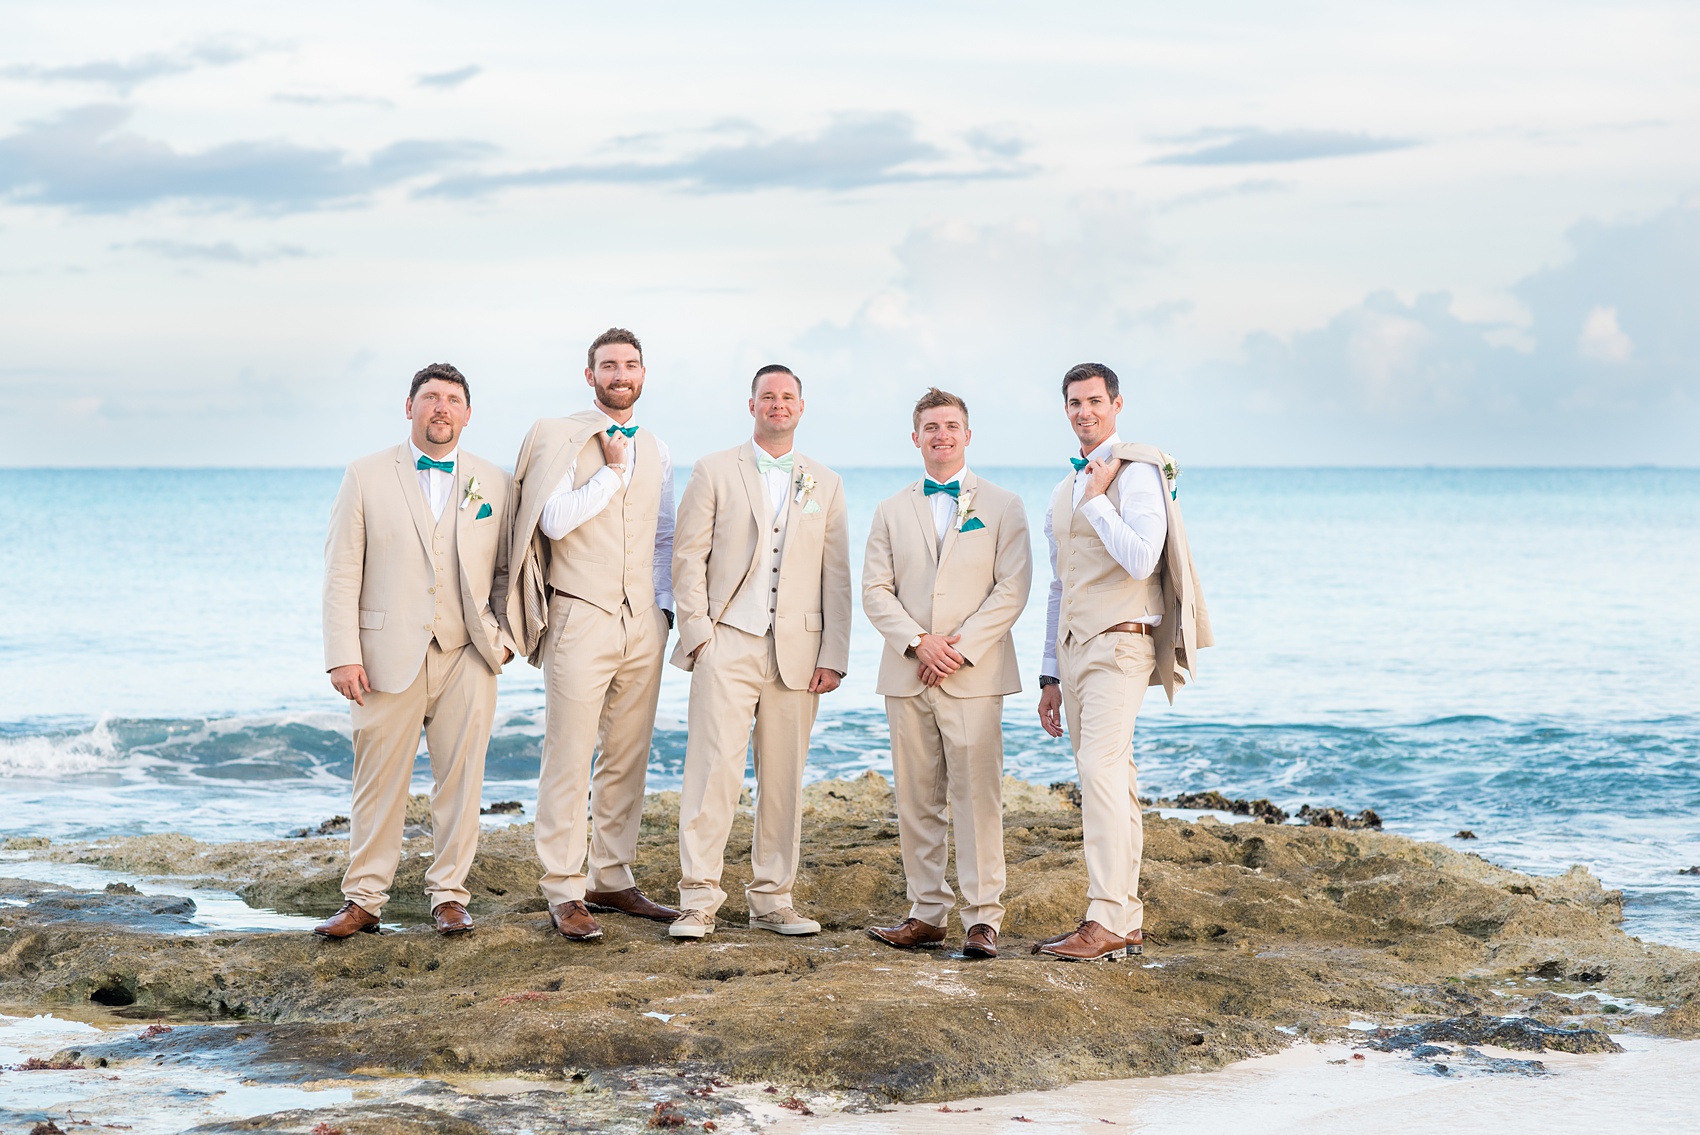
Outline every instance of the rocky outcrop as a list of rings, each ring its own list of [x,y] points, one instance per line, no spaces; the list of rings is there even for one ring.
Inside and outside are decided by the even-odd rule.
[[[37,917],[30,906],[0,907],[0,1001],[46,1009],[102,1003],[123,1014],[182,1022],[237,1022],[242,1044],[260,1046],[255,1061],[284,1058],[335,1071],[517,1073],[559,1079],[624,1068],[683,1067],[729,1078],[869,1092],[877,1099],[936,1099],[1048,1086],[1079,1079],[1200,1070],[1285,1046],[1294,1036],[1337,1037],[1352,1016],[1391,1021],[1513,1011],[1518,1006],[1487,991],[1508,976],[1592,983],[1673,1010],[1658,1020],[1673,1035],[1699,1035],[1700,955],[1636,942],[1618,929],[1622,901],[1580,867],[1550,879],[1516,874],[1461,852],[1370,830],[1146,819],[1147,954],[1128,963],[1072,965],[1027,954],[1026,943],[1071,927],[1086,907],[1079,812],[1059,793],[1011,781],[1006,796],[1007,911],[1000,959],[975,963],[946,950],[905,954],[871,941],[863,928],[903,917],[907,908],[889,785],[872,775],[810,786],[797,904],[827,927],[821,936],[793,940],[743,928],[751,819],[740,815],[728,852],[727,903],[719,932],[701,942],[672,942],[661,925],[608,914],[600,943],[568,944],[548,928],[528,825],[486,833],[471,880],[476,932],[444,940],[427,928],[421,892],[429,839],[410,839],[385,919],[411,924],[403,931],[326,943],[301,932],[190,936]],[[255,904],[320,915],[337,907],[344,843],[322,837],[214,846],[175,835],[51,847],[52,858],[237,890]],[[671,897],[676,881],[676,795],[656,794],[645,813],[637,882],[656,897]],[[233,1029],[190,1026],[153,1043],[205,1046]],[[89,1051],[82,1056],[122,1061],[136,1053]],[[1595,1019],[1545,1022],[1562,1032]]]

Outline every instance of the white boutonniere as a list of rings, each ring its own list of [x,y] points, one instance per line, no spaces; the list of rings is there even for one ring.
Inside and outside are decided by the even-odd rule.
[[[463,510],[471,503],[482,501],[483,497],[479,491],[479,484],[476,477],[469,477],[465,487],[465,492],[463,498],[458,507]]]
[[[968,523],[975,518],[975,511],[973,503],[973,489],[964,489],[959,492],[957,499],[957,515],[956,530],[960,533]]]
[[[1178,487],[1177,482],[1182,471],[1172,456],[1164,453],[1165,461],[1162,467],[1162,472],[1170,492],[1171,499],[1178,499]]]
[[[813,492],[817,484],[816,480],[811,473],[804,471],[799,474],[795,483],[797,490],[795,501],[801,504]]]

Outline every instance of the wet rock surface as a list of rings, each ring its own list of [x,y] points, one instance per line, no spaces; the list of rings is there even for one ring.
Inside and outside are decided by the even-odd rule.
[[[44,1011],[92,1004],[180,1025],[164,1035],[82,1050],[80,1060],[190,1059],[217,1044],[250,1045],[247,1066],[285,1065],[323,1075],[525,1075],[569,1094],[593,1078],[683,1067],[703,1076],[863,1093],[871,1100],[925,1100],[1053,1086],[1074,1080],[1204,1070],[1306,1038],[1345,1038],[1351,1017],[1459,1028],[1477,1012],[1483,1029],[1504,1027],[1488,985],[1513,979],[1594,984],[1668,1010],[1644,1026],[1674,1036],[1700,1036],[1700,955],[1632,940],[1620,931],[1621,900],[1580,867],[1550,879],[1517,874],[1456,851],[1370,830],[1146,819],[1147,954],[1136,962],[1075,965],[1027,955],[1025,944],[1071,927],[1086,907],[1079,813],[1060,791],[1006,783],[1007,910],[999,960],[979,963],[957,956],[963,928],[953,922],[946,950],[906,953],[872,942],[863,928],[900,919],[907,911],[890,787],[874,776],[809,786],[797,904],[827,929],[800,940],[744,929],[751,817],[741,813],[730,844],[720,930],[700,943],[668,940],[664,925],[608,914],[599,943],[569,944],[549,928],[528,824],[485,833],[470,881],[475,932],[447,940],[430,931],[422,888],[429,837],[409,839],[385,919],[406,929],[333,943],[290,932],[189,936],[23,915],[38,902],[0,909],[0,1001]],[[318,916],[337,908],[347,843],[326,837],[212,846],[175,835],[51,847],[42,857],[235,890],[257,905]],[[676,893],[677,796],[663,792],[648,801],[636,871],[638,885],[660,899]],[[1573,1042],[1578,1030],[1558,1025],[1555,1011],[1507,1036]],[[1436,1034],[1414,1037],[1410,1050],[1506,1043]],[[312,1130],[278,1116],[217,1130]],[[352,1129],[411,1131],[407,1112]],[[1607,1019],[1597,1004],[1576,1009],[1596,1031]],[[386,1101],[441,1112],[441,1100]],[[627,1102],[641,1110],[666,1101],[638,1094]],[[455,1120],[486,1129],[478,1114],[455,1112]]]
[[[57,885],[16,879],[0,879],[0,899],[11,900],[0,906],[0,928],[32,927],[66,923],[79,923],[174,934],[195,926],[196,906],[192,899],[176,896],[143,895],[127,884],[111,884],[102,892],[81,892]]]
[[[1555,1027],[1529,1017],[1488,1016],[1477,1012],[1465,1016],[1417,1023],[1396,1029],[1379,1028],[1370,1035],[1369,1047],[1385,1052],[1406,1051],[1422,1056],[1421,1050],[1441,1044],[1490,1045],[1513,1050],[1535,1052],[1550,1050],[1571,1053],[1621,1052],[1623,1048],[1603,1032],[1594,1029]]]

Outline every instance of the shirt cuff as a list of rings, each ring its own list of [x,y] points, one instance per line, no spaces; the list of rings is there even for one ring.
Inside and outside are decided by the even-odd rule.
[[[1054,654],[1048,654],[1043,657],[1040,673],[1042,677],[1051,677],[1056,678],[1060,677],[1059,670],[1056,658]]]

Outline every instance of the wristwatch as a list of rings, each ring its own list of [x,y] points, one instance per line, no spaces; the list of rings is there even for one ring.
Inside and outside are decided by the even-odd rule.
[[[1039,681],[1040,688],[1043,689],[1049,686],[1060,686],[1060,679],[1056,677],[1048,675],[1041,675]]]
[[[924,638],[924,634],[916,634],[909,642],[906,647],[905,654],[913,654],[918,648]]]

